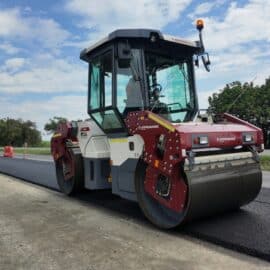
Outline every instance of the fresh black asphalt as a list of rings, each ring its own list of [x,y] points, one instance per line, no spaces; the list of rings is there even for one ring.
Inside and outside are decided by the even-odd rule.
[[[218,216],[205,218],[205,219],[192,222],[172,231],[168,232],[176,235],[186,234],[235,250],[255,256],[270,261],[270,188],[263,188],[255,201],[237,211],[223,214]],[[58,190],[54,166],[52,161],[16,158],[12,159],[0,157],[0,172],[40,185],[53,189]],[[111,194],[109,191],[90,191],[80,195],[77,199],[83,202],[94,204],[124,218],[136,220],[147,224],[148,223],[142,214],[137,204],[120,198]],[[270,174],[265,173],[264,178],[268,177],[267,181],[264,180],[264,186],[269,187]]]

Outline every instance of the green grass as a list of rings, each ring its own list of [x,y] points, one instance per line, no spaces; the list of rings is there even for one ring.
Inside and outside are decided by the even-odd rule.
[[[49,148],[50,146],[50,141],[42,141],[38,147],[43,148]]]
[[[263,170],[265,170],[270,171],[270,156],[262,156],[260,157],[260,161],[262,169]]]
[[[42,155],[48,155],[52,154],[50,152],[50,148],[46,147],[30,147],[26,149],[17,147],[14,148],[15,154],[22,154],[26,153],[24,154]]]

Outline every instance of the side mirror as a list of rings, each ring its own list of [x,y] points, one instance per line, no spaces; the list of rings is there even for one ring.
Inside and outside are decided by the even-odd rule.
[[[132,54],[130,44],[129,46],[128,42],[124,43],[125,42],[120,42],[118,45],[118,64],[120,68],[126,68],[130,67],[130,63],[132,58]]]
[[[203,64],[205,68],[209,73],[210,70],[210,64],[211,64],[210,60],[209,55],[208,53],[205,53],[201,56]]]

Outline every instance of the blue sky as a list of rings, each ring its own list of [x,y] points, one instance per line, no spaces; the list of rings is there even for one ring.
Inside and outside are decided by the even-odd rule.
[[[210,74],[201,69],[196,70],[200,107],[206,109],[208,96],[222,88],[225,84],[237,80],[244,82],[253,80],[257,84],[262,84],[265,78],[270,76],[270,1],[262,0],[243,0],[239,1],[221,0],[204,1],[190,0],[98,0],[62,0],[56,1],[12,0],[1,0],[0,7],[0,117],[11,117],[35,120],[41,130],[49,118],[55,115],[64,116],[71,119],[86,118],[86,103],[87,65],[79,60],[79,54],[81,50],[116,28],[127,28],[146,27],[160,29],[165,33],[194,40],[198,38],[194,23],[197,18],[203,18],[205,22],[204,38],[206,47],[211,55],[212,65]]]

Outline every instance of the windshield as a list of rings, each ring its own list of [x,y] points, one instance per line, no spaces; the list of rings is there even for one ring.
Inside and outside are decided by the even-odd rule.
[[[168,120],[177,123],[177,122],[190,121],[192,116],[194,115],[195,103],[194,91],[192,91],[192,84],[189,65],[190,61],[186,59],[182,60],[178,60],[168,57],[146,52],[145,59],[146,57],[146,68],[148,87],[150,102],[150,110],[158,114]]]

